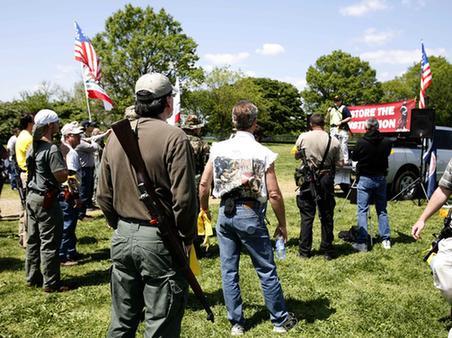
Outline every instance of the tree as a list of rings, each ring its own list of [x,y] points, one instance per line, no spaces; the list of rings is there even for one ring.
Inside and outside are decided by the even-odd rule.
[[[262,95],[268,106],[268,111],[270,119],[265,127],[265,132],[269,135],[279,135],[292,133],[297,134],[305,128],[305,114],[301,106],[301,98],[297,88],[291,84],[267,78],[252,78],[252,80],[260,89]]]
[[[125,107],[133,103],[134,86],[137,79],[142,75],[149,72],[159,72],[167,75],[174,81],[175,69],[179,77],[199,80],[202,79],[202,70],[196,67],[195,63],[198,59],[196,52],[197,45],[193,39],[184,34],[181,25],[162,8],[157,14],[151,7],[141,8],[127,4],[124,9],[116,12],[106,20],[105,31],[96,35],[92,41],[97,53],[102,61],[102,75],[104,87],[112,97],[117,108],[122,112]]]
[[[331,54],[322,56],[318,58],[314,66],[309,66],[306,76],[307,88],[301,92],[304,102],[304,109],[309,112],[326,112],[328,107],[332,104],[335,95],[341,96],[345,104],[355,105],[379,102],[383,94],[380,83],[376,78],[376,71],[370,67],[369,63],[340,50],[335,50]]]
[[[227,137],[232,131],[232,127],[231,112],[234,105],[241,100],[248,100],[254,103],[259,109],[258,121],[259,125],[264,126],[269,121],[268,106],[261,93],[259,87],[255,84],[251,78],[244,78],[242,73],[232,71],[227,67],[215,68],[206,76],[205,83],[206,88],[198,88],[194,90],[185,92],[182,99],[182,105],[185,109],[187,113],[194,113],[204,119],[207,123],[205,131],[221,137]]]
[[[426,93],[428,107],[435,108],[436,125],[451,125],[452,117],[452,64],[447,61],[444,57],[438,56],[430,56],[429,61],[433,79],[431,84]],[[415,98],[419,99],[421,69],[420,62],[413,65],[401,76],[382,84],[384,93],[383,100],[388,101],[397,101],[407,99]]]

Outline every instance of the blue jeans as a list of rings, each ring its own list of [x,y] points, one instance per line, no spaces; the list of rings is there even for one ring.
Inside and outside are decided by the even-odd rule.
[[[358,243],[366,243],[367,239],[367,213],[369,209],[370,202],[374,199],[378,220],[379,234],[383,240],[389,240],[390,236],[390,231],[387,210],[387,196],[386,192],[387,186],[386,180],[384,176],[360,176],[357,188],[357,196],[358,212],[357,216],[358,220]]]
[[[81,167],[81,180],[80,187],[79,191],[82,204],[82,208],[81,208],[79,213],[79,217],[82,218],[86,216],[86,209],[92,207],[92,202],[94,187],[94,167]]]
[[[258,205],[253,209],[237,202],[236,207],[236,215],[230,218],[226,217],[224,213],[224,206],[220,205],[217,227],[217,235],[219,243],[223,289],[223,293],[228,315],[228,320],[233,324],[244,324],[243,308],[239,282],[239,269],[240,252],[242,247],[248,252],[260,280],[266,305],[269,311],[272,323],[276,326],[281,326],[288,316],[280,282],[277,275],[269,233],[264,221],[265,213],[265,205]]]
[[[63,200],[65,199],[60,197],[60,206],[63,212],[63,218],[64,220],[62,238],[59,252],[60,260],[65,261],[68,259],[76,259],[77,252],[76,251],[76,241],[77,241],[75,232],[78,219],[78,209],[74,208],[72,203],[69,203]]]

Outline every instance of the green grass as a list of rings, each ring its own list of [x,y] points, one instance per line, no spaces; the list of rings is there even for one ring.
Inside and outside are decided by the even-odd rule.
[[[409,235],[411,226],[423,209],[410,201],[390,203],[389,210],[393,248],[386,252],[377,244],[370,253],[360,254],[354,253],[349,245],[336,238],[335,244],[340,257],[327,263],[320,254],[307,261],[297,258],[297,240],[299,232],[299,213],[294,201],[292,175],[295,163],[289,154],[290,145],[271,145],[272,149],[280,154],[276,167],[280,183],[284,190],[289,233],[287,260],[277,262],[279,274],[289,309],[296,314],[301,323],[286,336],[298,337],[445,337],[452,323],[447,317],[450,308],[433,286],[430,270],[422,260],[422,254],[428,245],[432,233],[440,230],[441,222],[438,216],[433,217],[420,242],[414,242]],[[17,222],[0,222],[0,337],[101,337],[105,335],[109,322],[110,295],[108,282],[110,229],[106,227],[104,219],[100,216],[92,220],[79,223],[77,230],[79,252],[84,255],[83,264],[62,268],[62,280],[78,286],[76,290],[61,294],[44,294],[41,290],[26,288],[24,278],[24,252],[17,244]],[[228,337],[230,328],[222,298],[219,259],[215,257],[201,260],[203,273],[199,280],[212,304],[216,319],[215,325],[206,321],[204,312],[191,294],[183,323],[182,337]],[[258,279],[248,257],[243,254],[240,264],[242,294],[245,305],[244,309],[249,327],[245,337],[269,337],[272,329],[263,300]],[[356,222],[356,206],[344,202],[343,198],[337,198],[335,234],[341,230],[346,230]],[[320,238],[319,223],[316,219],[314,227],[314,249],[318,249]],[[374,211],[372,216],[373,232],[377,229]],[[269,211],[269,218],[274,227],[275,221],[273,213]],[[140,325],[140,334],[144,331]]]

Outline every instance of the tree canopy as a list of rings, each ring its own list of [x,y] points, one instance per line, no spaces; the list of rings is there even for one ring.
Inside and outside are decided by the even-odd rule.
[[[105,31],[97,34],[92,41],[97,53],[102,61],[102,81],[106,89],[112,96],[119,110],[133,103],[133,89],[136,81],[141,75],[151,72],[160,72],[174,79],[176,69],[178,77],[198,80],[202,78],[202,70],[196,67],[195,63],[198,59],[196,52],[197,45],[195,41],[184,33],[179,22],[163,9],[156,13],[150,6],[145,8],[137,7],[127,4],[125,8],[116,12],[106,20]]]
[[[426,91],[427,98],[426,102],[427,106],[435,109],[436,120],[436,124],[441,125],[451,125],[452,117],[452,65],[444,57],[438,56],[431,56],[429,59],[430,66],[432,73],[432,84]],[[384,93],[383,100],[388,101],[396,101],[413,98],[419,99],[421,68],[420,63],[416,63],[409,68],[404,74],[392,80],[383,83],[382,86]]]
[[[331,53],[318,58],[314,66],[309,66],[306,76],[307,88],[302,91],[301,95],[304,101],[304,109],[309,112],[315,112],[324,113],[332,103],[335,95],[341,96],[344,102],[351,105],[364,104],[379,102],[383,94],[380,83],[376,78],[376,71],[372,69],[369,63],[340,50],[336,50]]]

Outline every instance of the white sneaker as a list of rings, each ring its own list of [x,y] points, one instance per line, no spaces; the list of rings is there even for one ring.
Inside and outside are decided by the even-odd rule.
[[[352,246],[354,250],[361,252],[366,252],[368,251],[367,244],[363,243],[352,243]]]
[[[244,327],[239,324],[234,324],[231,330],[230,334],[233,336],[239,336],[244,334]]]
[[[382,247],[387,250],[390,249],[391,249],[391,244],[390,240],[383,240],[382,243]]]
[[[282,334],[286,333],[294,327],[299,322],[293,313],[289,313],[288,317],[284,323],[283,322],[282,326],[274,326],[273,331],[275,333],[280,333]]]

